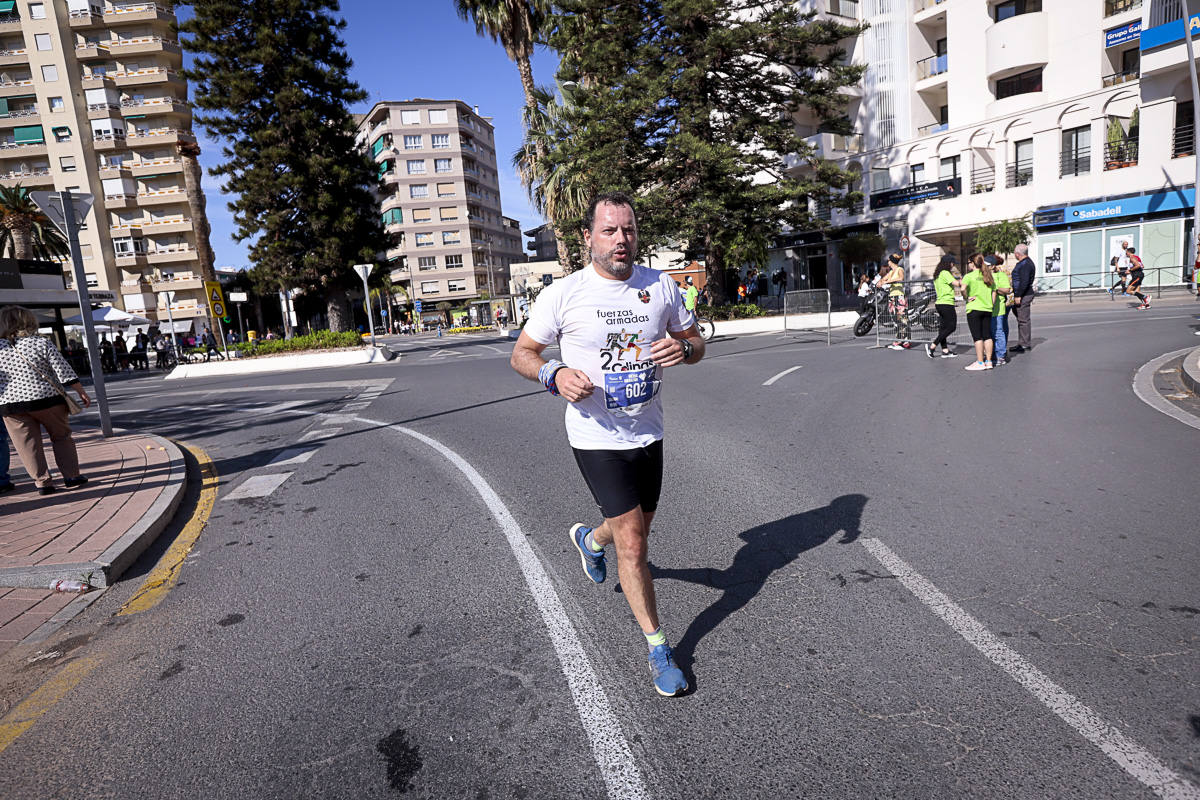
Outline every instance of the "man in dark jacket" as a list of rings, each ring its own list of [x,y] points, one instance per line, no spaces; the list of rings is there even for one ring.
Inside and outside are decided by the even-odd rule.
[[[1034,284],[1035,264],[1028,256],[1028,245],[1019,243],[1014,250],[1014,254],[1018,261],[1014,267],[1011,276],[1013,293],[1015,305],[1013,309],[1017,320],[1018,336],[1018,345],[1010,348],[1010,352],[1024,352],[1032,348],[1031,325],[1031,306],[1034,299]]]

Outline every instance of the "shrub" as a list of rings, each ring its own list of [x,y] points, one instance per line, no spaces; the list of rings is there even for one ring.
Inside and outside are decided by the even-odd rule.
[[[728,320],[766,316],[767,312],[755,304],[735,304],[733,305],[717,306],[699,305],[698,310],[699,315],[711,317],[715,320]]]
[[[253,342],[241,343],[236,346],[244,357],[251,357],[301,351],[361,347],[364,343],[357,332],[335,332],[327,330],[322,330],[288,339],[258,339]]]

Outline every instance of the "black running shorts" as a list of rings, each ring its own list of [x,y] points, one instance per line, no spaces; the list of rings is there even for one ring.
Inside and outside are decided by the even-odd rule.
[[[617,517],[640,506],[643,512],[652,512],[656,510],[661,490],[663,469],[663,446],[660,440],[644,447],[619,450],[595,450],[573,449],[575,459],[586,482],[605,519]]]
[[[967,322],[973,341],[981,341],[993,338],[991,327],[992,316],[991,312],[979,310],[972,310],[967,312]]]

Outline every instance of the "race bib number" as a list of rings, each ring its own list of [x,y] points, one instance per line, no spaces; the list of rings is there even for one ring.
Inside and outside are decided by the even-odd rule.
[[[604,377],[605,383],[606,407],[611,410],[623,409],[629,410],[649,402],[657,392],[658,381],[654,380],[655,368],[620,373],[607,373]]]

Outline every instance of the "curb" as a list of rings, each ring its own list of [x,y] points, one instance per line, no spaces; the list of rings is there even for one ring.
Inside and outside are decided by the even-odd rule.
[[[177,366],[165,376],[165,380],[176,380],[197,377],[210,377],[252,374],[309,369],[349,366],[389,361],[396,357],[396,353],[385,345],[373,348],[369,346],[357,349],[273,356],[204,363],[184,364]]]
[[[1181,373],[1181,379],[1184,384],[1189,390],[1195,394],[1200,394],[1200,347],[1196,347],[1184,356]]]
[[[1196,348],[1184,348],[1186,349],[1169,352],[1149,361],[1137,370],[1132,383],[1132,388],[1136,396],[1149,406],[1193,428],[1200,430],[1200,418],[1187,412],[1164,399],[1154,386],[1154,374],[1166,364],[1178,357],[1185,356],[1185,360],[1195,352]],[[1186,375],[1186,370],[1180,373]]]
[[[109,547],[94,561],[36,566],[7,568],[0,571],[0,584],[7,587],[44,588],[52,581],[67,576],[93,573],[92,584],[96,589],[106,589],[139,557],[170,522],[182,501],[186,490],[186,465],[183,454],[179,447],[169,440],[153,434],[139,434],[152,439],[169,454],[169,475],[167,483],[156,500],[142,516],[119,540]],[[84,593],[81,598],[101,595],[102,591]],[[74,601],[65,608],[72,608],[76,605]]]

